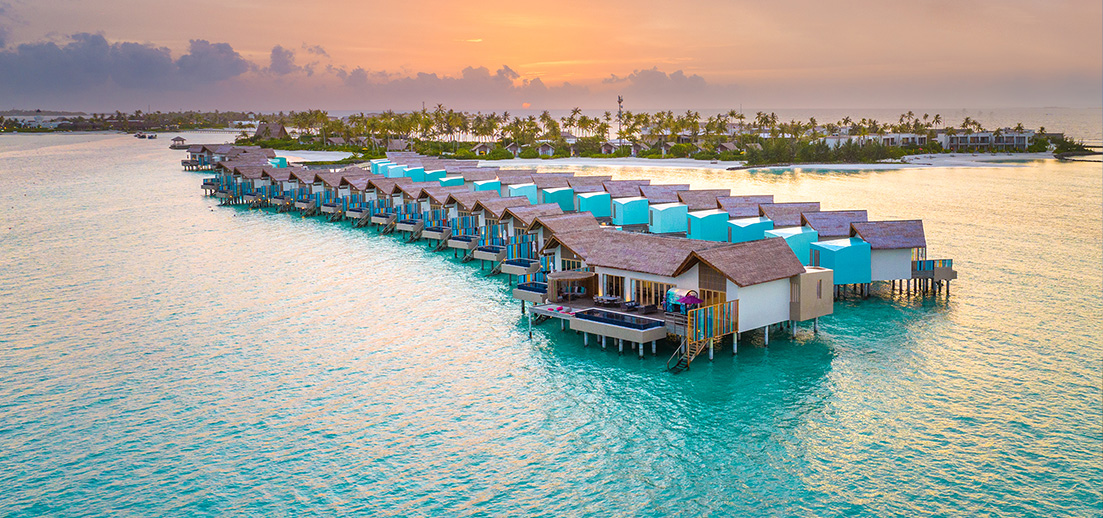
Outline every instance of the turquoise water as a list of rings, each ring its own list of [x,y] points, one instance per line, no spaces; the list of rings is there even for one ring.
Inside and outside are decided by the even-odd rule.
[[[866,301],[841,301],[815,337],[803,326],[795,339],[750,340],[677,376],[662,372],[669,350],[645,359],[582,346],[580,337],[545,323],[531,339],[503,278],[485,278],[478,268],[371,231],[296,216],[214,206],[198,189],[202,175],[178,171],[180,155],[165,144],[117,136],[53,135],[0,137],[0,488],[0,515],[337,515],[776,515],[817,516],[1010,515],[1099,516],[1103,475],[1100,394],[1102,164],[1044,162],[1005,167],[859,172],[747,172],[614,170],[616,174],[774,194],[781,200],[821,199],[826,209],[867,208],[873,218],[923,217],[932,258],[952,257],[961,275],[948,299],[899,299],[880,291]]]

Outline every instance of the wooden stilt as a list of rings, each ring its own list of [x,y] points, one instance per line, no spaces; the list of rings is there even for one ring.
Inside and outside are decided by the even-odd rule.
[[[644,357],[644,348],[642,343],[637,343],[636,346],[638,350],[638,354],[641,359]]]
[[[601,337],[601,346],[602,350],[605,350],[606,348],[606,338],[603,334]]]
[[[768,325],[764,327],[764,335],[765,345],[769,345],[769,327]]]
[[[624,351],[623,344],[623,339],[618,338],[618,354],[623,354],[623,349]]]
[[[657,354],[656,347],[656,342],[654,339],[651,343],[651,351],[653,355]]]
[[[584,347],[588,347],[588,332],[584,332],[583,334],[584,338]]]

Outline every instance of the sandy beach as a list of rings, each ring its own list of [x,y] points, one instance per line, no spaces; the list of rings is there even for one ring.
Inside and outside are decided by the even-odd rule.
[[[859,164],[820,164],[812,163],[763,168],[827,169],[836,170],[877,170],[932,167],[1015,167],[1031,161],[1053,159],[1053,153],[962,153],[915,155],[908,156],[903,159],[904,163],[890,162]],[[743,161],[708,161],[689,159],[666,159],[620,158],[599,159],[579,157],[554,159],[516,159],[510,160],[480,161],[479,166],[489,166],[526,168],[547,167],[605,167],[723,169],[745,166]]]

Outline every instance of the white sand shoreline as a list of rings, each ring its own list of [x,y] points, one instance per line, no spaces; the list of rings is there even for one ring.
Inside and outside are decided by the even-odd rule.
[[[812,163],[758,168],[754,169],[851,170],[886,170],[910,168],[939,167],[1018,167],[1029,161],[1053,159],[1053,153],[961,153],[918,155],[911,155],[904,158],[904,163],[897,162],[862,164],[820,164]],[[489,166],[526,168],[599,167],[666,168],[725,170],[732,167],[743,167],[746,163],[739,161],[720,161],[714,162],[689,159],[665,159],[619,158],[599,159],[578,157],[553,159],[523,159],[480,161],[479,166]]]

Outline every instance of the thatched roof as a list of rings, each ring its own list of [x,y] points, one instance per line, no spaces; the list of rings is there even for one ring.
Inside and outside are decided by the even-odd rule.
[[[404,196],[408,198],[417,199],[421,198],[423,194],[423,190],[427,188],[439,188],[440,186],[439,182],[435,181],[431,181],[427,182],[416,182],[397,184],[396,188],[400,190]]]
[[[541,216],[547,216],[563,214],[561,207],[556,203],[547,203],[545,204],[515,206],[505,209],[502,218],[512,217],[517,220],[516,225],[526,228],[530,227],[535,218]]]
[[[568,177],[552,176],[541,174],[532,175],[532,180],[539,189],[545,189],[569,187]]]
[[[324,172],[316,174],[326,187],[336,188],[340,185],[345,174],[344,172]]]
[[[232,171],[233,173],[241,176],[246,179],[261,179],[263,172],[263,165],[239,165],[234,167]]]
[[[743,195],[739,196],[726,196],[717,198],[717,204],[720,209],[727,211],[730,217],[734,218],[753,217],[760,216],[759,205],[763,203],[773,203],[773,195]]]
[[[482,200],[500,197],[498,191],[468,191],[466,192],[457,192],[449,194],[445,203],[446,205],[457,204],[460,210],[469,211],[473,211],[477,202]]]
[[[271,123],[263,122],[258,125],[253,137],[265,139],[284,139],[288,138],[288,133],[283,125],[278,123]]]
[[[852,231],[850,235],[858,237],[869,243],[872,249],[897,249],[926,247],[925,236],[922,220],[899,220],[892,221],[855,222],[851,224]]]
[[[640,186],[640,191],[642,196],[648,198],[650,204],[667,203],[675,203],[679,202],[677,192],[680,191],[690,190],[689,184],[677,184],[675,185],[650,185]]]
[[[783,238],[769,238],[695,251],[677,269],[678,274],[688,270],[697,261],[703,262],[740,286],[744,287],[794,276],[804,272],[804,267]]]
[[[290,179],[291,173],[296,168],[278,168],[270,166],[266,167],[262,167],[264,177],[268,177],[274,181],[287,181]]]
[[[549,233],[553,235],[557,234],[600,229],[600,225],[591,212],[585,212],[540,216],[536,217],[529,227],[529,229],[534,231],[541,227],[547,229]]]
[[[403,183],[412,183],[412,179],[407,177],[400,177],[398,178],[376,178],[369,181],[369,187],[374,189],[383,194],[389,194],[393,193],[396,184]]]
[[[291,175],[292,179],[295,179],[302,184],[313,184],[317,179],[317,175],[314,171],[303,169],[296,169],[291,171]]]
[[[509,186],[510,185],[517,185],[533,183],[531,175],[525,174],[500,175],[498,178],[501,185]]]
[[[574,188],[576,192],[595,192],[594,186],[596,187],[596,191],[604,190],[604,182],[611,181],[612,176],[576,176],[567,179],[570,187]],[[580,191],[580,188],[586,188],[587,190]]]
[[[513,196],[515,197],[496,198],[492,198],[476,201],[473,211],[477,211],[481,210],[485,211],[487,216],[500,220],[506,208],[524,206],[529,205],[529,199],[524,196]]]
[[[340,185],[348,185],[353,189],[360,191],[364,191],[367,187],[370,180],[381,177],[377,175],[359,176],[346,176],[343,177]]]
[[[721,209],[727,212],[730,218],[735,218],[758,217],[760,216],[759,204],[755,203],[756,204],[747,204],[739,205],[731,204]]]
[[[809,212],[802,215],[801,225],[806,225],[817,231],[819,239],[849,237],[851,232],[851,223],[868,221],[867,210],[847,210],[845,211],[831,211]]]
[[[644,273],[673,277],[691,252],[727,245],[726,243],[660,236],[656,235],[612,230],[596,230],[556,234],[545,245],[545,250],[561,245],[583,258],[589,266],[600,266]]]
[[[775,228],[797,226],[801,225],[801,214],[807,212],[815,212],[820,210],[820,202],[787,202],[785,203],[779,203],[759,204],[760,215],[770,218],[774,223]]]
[[[465,182],[470,182],[492,180],[497,177],[497,171],[492,169],[466,169],[458,172],[463,177]]]
[[[741,195],[737,196],[725,196],[717,198],[718,207],[725,210],[729,205],[740,206],[750,204],[757,205],[765,203],[773,203],[774,199],[773,195]]]
[[[449,195],[453,193],[471,192],[464,186],[440,186],[438,185],[434,187],[427,187],[422,190],[421,198],[428,198],[432,204],[442,205],[446,204]]]
[[[584,280],[596,276],[594,272],[585,271],[569,270],[567,271],[557,271],[547,274],[547,279],[550,281],[565,281],[567,282]]]
[[[718,208],[717,198],[730,195],[730,190],[724,189],[717,189],[715,190],[695,190],[681,191],[677,193],[678,199],[680,202],[688,206],[688,210],[693,211],[713,209]]]
[[[645,181],[648,183],[640,183],[636,180],[621,180],[619,181],[607,181],[602,183],[605,189],[613,198],[634,197],[642,196],[639,189],[640,185],[649,185],[649,180]]]

